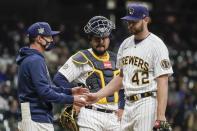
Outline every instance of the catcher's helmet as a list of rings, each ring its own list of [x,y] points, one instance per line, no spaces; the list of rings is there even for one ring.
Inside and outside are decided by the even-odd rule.
[[[104,37],[109,36],[112,30],[115,29],[115,24],[111,21],[105,17],[101,16],[94,16],[94,17],[90,19],[84,28],[85,33],[98,37]]]

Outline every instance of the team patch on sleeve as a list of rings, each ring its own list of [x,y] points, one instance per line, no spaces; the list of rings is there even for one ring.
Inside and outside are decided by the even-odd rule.
[[[172,67],[171,66],[171,65],[169,60],[165,59],[161,60],[161,64],[160,62],[162,68],[166,70]]]
[[[63,67],[63,69],[66,69],[64,70],[68,69],[69,65],[67,64],[66,63]]]

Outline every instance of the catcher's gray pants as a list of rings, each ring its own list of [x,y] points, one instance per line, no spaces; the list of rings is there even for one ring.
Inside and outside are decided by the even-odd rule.
[[[52,124],[46,123],[41,123],[35,122],[31,120],[31,116],[30,111],[29,104],[28,102],[26,103],[21,103],[21,109],[22,117],[22,121],[18,123],[18,130],[21,131],[54,131],[54,128]]]
[[[78,119],[79,131],[120,131],[120,121],[118,121],[118,117],[114,114],[116,113],[107,113],[96,111],[91,109],[87,109],[83,107],[83,109],[82,107],[78,116]]]

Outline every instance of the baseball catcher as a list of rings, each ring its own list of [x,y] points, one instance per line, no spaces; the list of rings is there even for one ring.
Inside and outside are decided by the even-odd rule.
[[[72,82],[82,83],[88,88],[90,92],[96,92],[102,89],[106,85],[115,77],[119,75],[120,70],[116,68],[116,54],[108,50],[110,45],[110,41],[111,35],[112,30],[115,29],[115,24],[110,20],[103,16],[93,16],[87,23],[84,28],[84,31],[87,35],[90,47],[90,48],[78,51],[66,61],[64,65],[60,68],[56,74],[53,79],[55,84],[61,86],[67,85]],[[78,117],[77,123],[80,131],[102,131],[106,130],[115,131],[120,131],[120,121],[123,113],[124,105],[124,90],[121,88],[120,90],[113,93],[109,96],[105,98],[101,99],[96,103],[81,108]]]
[[[69,129],[69,131],[79,131],[78,126],[75,120],[77,115],[75,110],[74,109],[72,105],[71,106],[67,106],[61,114],[60,117],[60,122],[62,126],[63,127],[67,129]]]

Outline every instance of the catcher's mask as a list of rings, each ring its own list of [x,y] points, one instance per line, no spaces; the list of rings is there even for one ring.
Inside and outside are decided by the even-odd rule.
[[[99,37],[108,37],[111,33],[112,30],[115,29],[115,24],[111,21],[105,17],[101,16],[93,16],[95,17],[91,18],[85,26],[84,29],[85,33],[87,33],[89,35]]]

